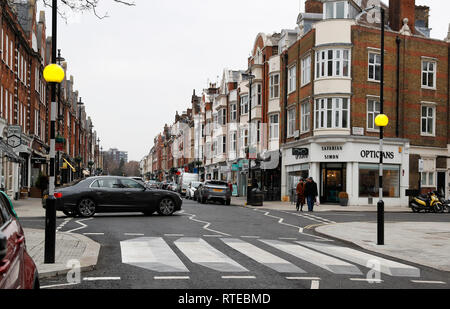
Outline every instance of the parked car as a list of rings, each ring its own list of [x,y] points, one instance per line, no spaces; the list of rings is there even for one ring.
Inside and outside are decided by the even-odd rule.
[[[155,189],[159,189],[160,187],[160,183],[155,180],[148,180],[146,183],[149,187]]]
[[[91,177],[81,181],[73,186],[63,188],[59,188],[55,191],[56,203],[56,209],[70,215],[78,215],[82,217],[91,217],[96,213],[121,212],[141,212],[147,215],[152,215],[155,211],[161,215],[169,216],[175,212],[181,210],[182,200],[178,194],[161,190],[148,188],[134,180],[126,177],[102,176],[97,177]],[[45,209],[46,201],[44,198],[43,203]]]
[[[225,205],[230,205],[231,201],[231,191],[227,183],[223,181],[217,181],[211,180],[213,181],[207,181],[198,188],[198,201],[203,204],[207,203],[209,201],[217,201],[221,202]]]
[[[0,289],[39,289],[39,277],[36,265],[28,253],[26,247],[24,232],[13,209],[12,203],[5,193],[0,192]]]
[[[194,199],[194,197],[198,187],[203,183],[199,181],[192,181],[189,185],[186,192],[186,198],[189,199]]]
[[[198,182],[199,180],[199,174],[195,173],[182,173],[179,178],[178,181],[178,189],[177,187],[178,193],[180,193],[182,195],[186,195],[187,193],[188,187],[191,182],[196,181]]]

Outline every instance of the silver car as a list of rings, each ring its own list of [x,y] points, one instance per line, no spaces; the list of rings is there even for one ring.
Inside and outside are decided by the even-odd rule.
[[[211,180],[212,181],[207,181],[200,185],[198,189],[198,199],[200,203],[204,204],[210,201],[217,201],[221,202],[225,205],[230,205],[231,201],[231,195],[232,193],[227,183],[228,182]]]

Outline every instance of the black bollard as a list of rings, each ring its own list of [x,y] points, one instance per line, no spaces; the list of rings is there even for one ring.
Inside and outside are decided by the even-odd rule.
[[[53,196],[49,196],[46,201],[46,213],[45,236],[45,243],[44,264],[55,264],[55,254],[56,232],[56,198]]]
[[[383,202],[382,200],[378,202],[377,207],[377,235],[378,240],[377,244],[380,245],[384,245],[384,200]]]

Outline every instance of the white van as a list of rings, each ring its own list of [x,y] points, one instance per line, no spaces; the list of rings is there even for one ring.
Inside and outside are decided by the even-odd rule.
[[[190,183],[194,181],[199,181],[199,174],[189,173],[183,173],[179,176],[178,187],[178,191],[181,195],[185,195],[187,190]]]

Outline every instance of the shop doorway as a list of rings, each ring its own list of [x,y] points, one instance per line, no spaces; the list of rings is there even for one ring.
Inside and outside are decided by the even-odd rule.
[[[339,203],[339,193],[346,191],[346,164],[334,164],[322,164],[321,183],[321,203]]]

